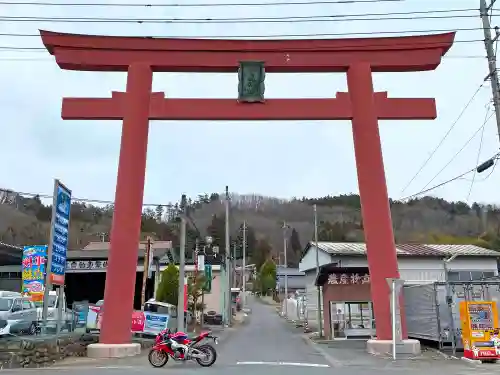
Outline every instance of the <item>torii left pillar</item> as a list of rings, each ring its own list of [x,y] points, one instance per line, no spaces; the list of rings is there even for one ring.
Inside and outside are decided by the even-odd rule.
[[[135,290],[135,278],[124,278],[123,274],[129,275],[136,274],[137,264],[137,245],[140,236],[149,126],[149,116],[153,74],[150,65],[138,63],[130,65],[128,72],[125,98],[123,110],[124,111],[115,201],[108,265],[112,265],[107,269],[102,321],[113,318],[113,324],[101,324],[100,343],[88,347],[88,357],[117,357],[140,354],[140,344],[131,343],[132,308]],[[128,330],[114,328],[129,326]],[[123,309],[131,313],[124,314]],[[102,351],[110,351],[107,355]]]

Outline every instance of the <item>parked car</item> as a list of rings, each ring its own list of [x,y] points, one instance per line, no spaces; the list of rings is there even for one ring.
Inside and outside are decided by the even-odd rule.
[[[203,315],[204,323],[204,324],[215,325],[222,325],[222,315],[217,313],[217,312],[212,310],[210,311],[209,311]]]
[[[24,333],[31,334],[35,334],[37,331],[37,312],[36,307],[29,297],[22,297],[19,293],[19,296],[4,297],[0,297],[0,336],[13,335],[19,335]]]

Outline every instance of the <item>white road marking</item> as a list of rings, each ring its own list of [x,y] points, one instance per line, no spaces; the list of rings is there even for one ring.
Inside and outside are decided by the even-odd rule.
[[[330,366],[326,364],[306,363],[284,362],[265,362],[253,361],[250,361],[246,362],[237,362],[237,365],[261,365],[282,366],[286,366],[307,367],[315,367],[326,368],[330,367]]]

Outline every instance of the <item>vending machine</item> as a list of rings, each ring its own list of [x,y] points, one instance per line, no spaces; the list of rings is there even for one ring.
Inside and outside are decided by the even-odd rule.
[[[464,349],[464,357],[469,359],[494,362],[500,358],[500,330],[498,326],[498,315],[496,302],[492,301],[461,301],[459,307],[461,322],[462,338]]]

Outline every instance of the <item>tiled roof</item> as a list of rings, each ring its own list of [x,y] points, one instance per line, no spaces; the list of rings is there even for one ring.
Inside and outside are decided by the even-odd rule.
[[[457,255],[476,256],[493,256],[500,257],[500,252],[473,245],[445,245],[423,244],[397,244],[396,247],[397,254],[401,256],[436,256],[440,257]],[[333,255],[362,255],[366,253],[366,243],[348,243],[326,242],[318,242],[318,247],[322,250]],[[314,247],[314,242],[310,242],[308,247]]]

